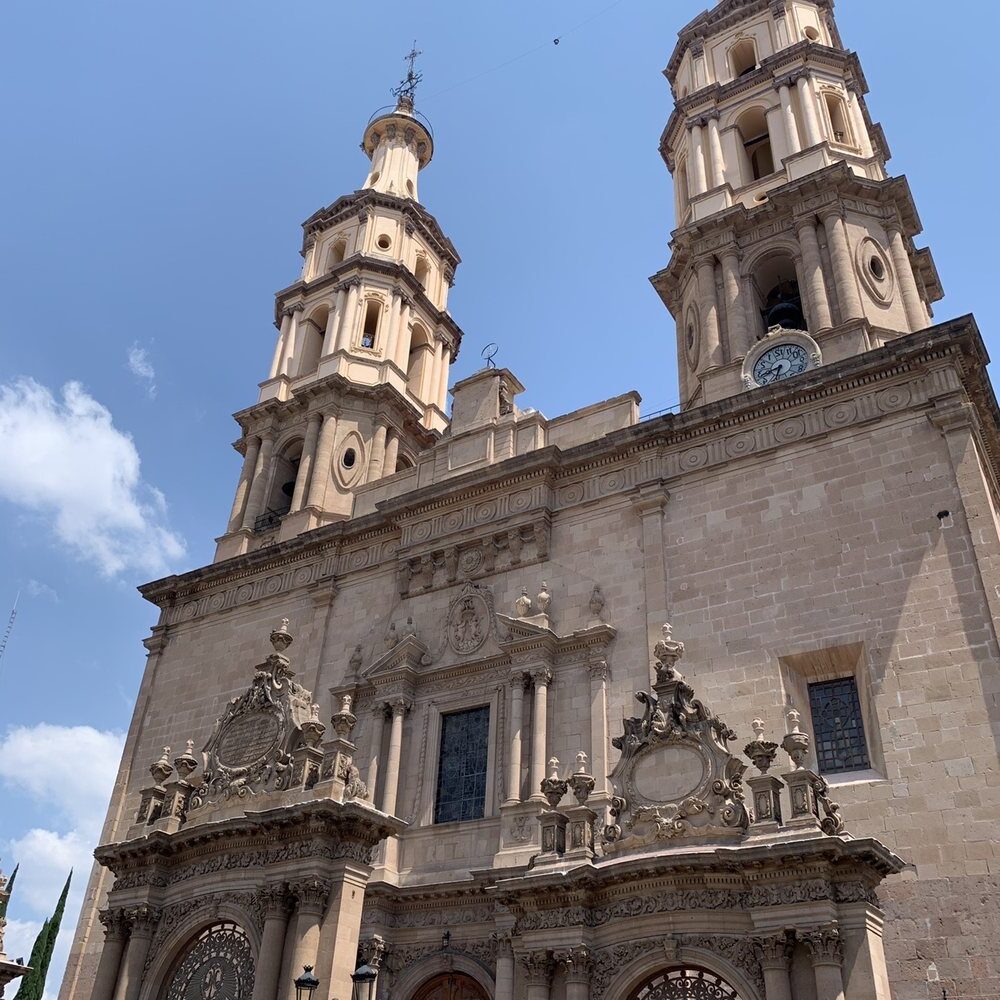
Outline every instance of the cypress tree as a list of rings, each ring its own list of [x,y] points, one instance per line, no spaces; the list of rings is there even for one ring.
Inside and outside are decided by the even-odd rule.
[[[29,961],[30,970],[22,979],[14,1000],[42,1000],[46,978],[62,919],[72,876],[72,870],[63,889],[52,917],[45,921],[35,941]]]

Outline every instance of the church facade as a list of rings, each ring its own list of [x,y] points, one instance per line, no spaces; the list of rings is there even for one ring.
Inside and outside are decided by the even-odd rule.
[[[923,1000],[929,996],[1000,995],[1000,646],[999,415],[974,319],[934,323],[930,307],[943,295],[906,179],[889,174],[887,139],[867,111],[863,70],[838,33],[830,0],[724,0],[683,28],[665,72],[676,103],[660,143],[677,195],[671,258],[651,282],[676,322],[681,412],[643,420],[634,392],[552,419],[517,404],[523,387],[511,370],[487,367],[454,385],[447,414],[448,372],[464,338],[446,303],[461,258],[417,194],[418,176],[434,157],[433,136],[414,106],[413,77],[365,130],[366,183],[305,222],[301,280],[276,294],[277,346],[255,404],[236,414],[243,468],[214,564],[141,588],[161,610],[60,1000],[292,1000],[303,966],[314,968],[322,996],[347,1000],[359,961],[377,970],[377,997],[398,1000]]]

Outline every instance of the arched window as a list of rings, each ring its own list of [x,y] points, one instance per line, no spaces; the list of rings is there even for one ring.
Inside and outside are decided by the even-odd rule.
[[[382,307],[380,302],[376,300],[370,300],[366,303],[361,339],[361,346],[368,349],[374,349],[375,347]]]
[[[737,130],[741,139],[743,152],[742,165],[745,183],[750,183],[775,173],[775,167],[766,116],[763,108],[751,108],[737,121]]]
[[[731,71],[734,79],[752,72],[757,68],[757,55],[755,42],[749,38],[738,41],[730,50],[729,55]]]
[[[329,308],[324,306],[315,311],[308,319],[300,323],[297,335],[298,341],[295,352],[300,356],[296,371],[297,376],[308,374],[316,370],[322,353],[326,325],[329,317]]]
[[[341,237],[335,241],[329,252],[327,270],[331,269],[345,260],[347,244],[346,238]]]
[[[161,994],[161,1000],[203,1000],[206,996],[216,1000],[250,1000],[253,992],[255,973],[255,962],[252,948],[245,932],[236,923],[222,922],[206,928],[189,943],[169,977]]]
[[[808,327],[804,312],[793,259],[789,254],[782,252],[768,258],[758,266],[753,276],[758,308],[761,319],[761,329],[757,332],[762,335],[775,326],[793,330],[807,331]]]
[[[417,257],[414,273],[417,280],[426,290],[430,273],[430,266],[427,258],[421,255]]]
[[[400,454],[397,458],[396,464],[394,472],[398,472],[415,467],[413,461],[404,455]]]
[[[272,460],[272,465],[268,497],[264,512],[258,520],[262,522],[258,529],[269,527],[290,511],[301,458],[303,444],[301,440],[288,444]]]
[[[708,970],[694,966],[681,966],[657,974],[645,983],[633,996],[632,1000],[741,1000],[740,996],[734,988],[720,976]]]
[[[849,119],[845,102],[840,95],[827,90],[824,94],[824,101],[831,129],[831,137],[836,143],[849,146],[854,145]]]

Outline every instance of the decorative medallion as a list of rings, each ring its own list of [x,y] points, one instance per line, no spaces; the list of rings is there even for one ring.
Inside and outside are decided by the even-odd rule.
[[[466,585],[450,606],[445,628],[448,645],[457,653],[465,655],[473,653],[483,645],[490,631],[492,614],[492,601],[488,591],[471,583]]]
[[[221,923],[205,929],[189,948],[173,975],[164,993],[164,1000],[249,1000],[253,992],[255,968],[252,949],[244,930],[234,923]]]

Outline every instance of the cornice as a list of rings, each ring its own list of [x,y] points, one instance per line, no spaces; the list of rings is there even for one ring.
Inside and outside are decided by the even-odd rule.
[[[361,189],[338,198],[334,203],[316,212],[303,223],[304,240],[319,232],[343,222],[353,214],[371,207],[387,209],[398,212],[417,229],[435,252],[455,270],[461,262],[461,258],[452,242],[444,233],[435,217],[416,201],[371,189]]]

